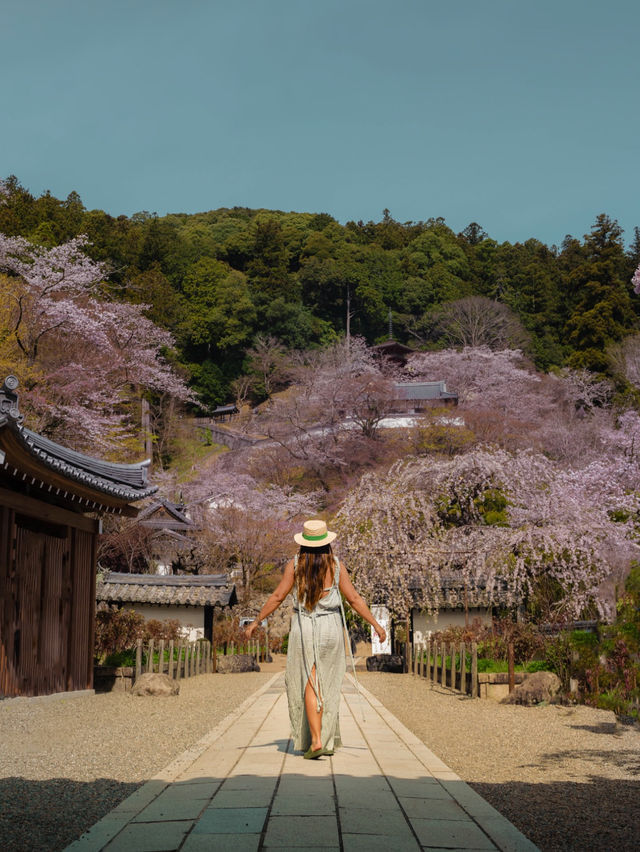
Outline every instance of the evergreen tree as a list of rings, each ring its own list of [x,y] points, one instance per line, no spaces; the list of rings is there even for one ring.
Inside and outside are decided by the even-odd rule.
[[[624,252],[621,229],[617,222],[602,213],[585,239],[582,262],[577,264],[569,274],[567,281],[572,312],[566,325],[566,332],[574,351],[569,360],[570,366],[602,371],[607,369],[606,347],[612,342],[618,341],[636,327],[636,319],[625,276],[628,264]]]

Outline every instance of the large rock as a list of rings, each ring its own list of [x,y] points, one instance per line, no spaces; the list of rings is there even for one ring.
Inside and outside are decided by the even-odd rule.
[[[253,655],[245,654],[232,654],[234,655],[219,656],[217,659],[217,673],[238,673],[256,671],[260,672],[260,667]]]
[[[178,695],[180,688],[179,683],[165,674],[155,673],[145,673],[136,679],[131,691],[132,695],[145,696],[165,696]]]
[[[391,654],[377,654],[367,658],[366,663],[367,671],[375,671],[395,673],[402,673],[404,669],[404,662],[402,656]]]
[[[525,679],[508,695],[500,703],[509,704],[520,704],[528,706],[550,701],[559,693],[561,686],[561,681],[555,673],[546,671],[541,671],[526,675]]]

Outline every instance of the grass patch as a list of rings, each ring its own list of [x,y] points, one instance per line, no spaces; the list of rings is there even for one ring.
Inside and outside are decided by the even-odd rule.
[[[229,451],[228,447],[220,444],[212,443],[208,445],[197,437],[185,436],[176,443],[175,450],[171,463],[171,470],[175,473],[178,482],[184,483],[189,481],[195,477],[202,466],[209,463],[215,457]]]

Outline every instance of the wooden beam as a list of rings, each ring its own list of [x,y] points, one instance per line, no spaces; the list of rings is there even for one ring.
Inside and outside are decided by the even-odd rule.
[[[49,522],[71,526],[95,534],[99,533],[99,521],[54,505],[0,487],[0,505],[10,508],[17,512],[23,513]]]

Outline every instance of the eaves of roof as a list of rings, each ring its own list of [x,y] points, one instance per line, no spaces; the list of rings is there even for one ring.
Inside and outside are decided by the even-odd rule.
[[[5,474],[68,500],[77,501],[77,505],[85,511],[117,511],[137,515],[137,510],[127,504],[146,498],[157,491],[157,487],[148,484],[149,460],[134,464],[119,464],[101,460],[67,448],[24,427],[17,405],[17,396],[6,383],[0,390],[0,451],[1,469]]]
[[[96,593],[97,601],[108,603],[133,603],[159,605],[198,606],[233,606],[237,601],[235,586],[226,584],[226,575],[200,575],[195,577],[185,576],[139,575],[124,575],[110,573],[97,582]],[[113,579],[125,577],[136,578],[127,580]],[[208,577],[212,582],[199,582]],[[219,581],[222,577],[225,581],[224,585]]]

